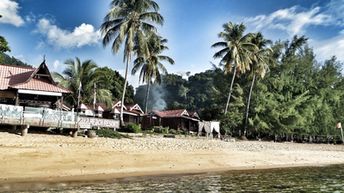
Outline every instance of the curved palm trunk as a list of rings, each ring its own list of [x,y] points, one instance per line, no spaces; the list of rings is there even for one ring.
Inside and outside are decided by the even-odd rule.
[[[237,70],[236,66],[235,66],[232,79],[230,87],[229,95],[228,96],[225,110],[225,114],[227,114],[228,110],[229,104],[231,97],[233,89],[234,82]]]
[[[150,86],[151,84],[149,80],[148,82],[146,91],[145,106],[145,113],[148,113],[148,102],[150,90]]]
[[[256,74],[254,74],[253,79],[251,84],[248,98],[246,108],[245,115],[244,130],[244,135],[246,136],[248,124],[248,118],[250,106],[251,99],[252,93],[256,78]]]
[[[121,102],[122,106],[121,104],[120,115],[120,125],[123,126],[124,126],[123,114],[124,104],[125,97],[127,85],[128,79],[127,81],[128,76],[129,60],[131,59],[128,59],[126,63],[125,75],[125,79],[123,91],[122,96]]]

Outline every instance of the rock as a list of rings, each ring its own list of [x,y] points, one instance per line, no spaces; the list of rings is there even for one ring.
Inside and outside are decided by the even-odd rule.
[[[87,133],[88,138],[96,138],[97,136],[96,131],[94,130],[88,130]]]

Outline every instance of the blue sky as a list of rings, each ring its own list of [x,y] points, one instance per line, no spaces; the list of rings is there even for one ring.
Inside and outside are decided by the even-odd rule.
[[[169,40],[170,50],[165,53],[176,60],[175,66],[167,66],[170,72],[182,74],[186,72],[197,73],[211,68],[212,56],[215,51],[209,47],[218,40],[217,35],[221,30],[222,24],[229,21],[246,23],[248,32],[262,31],[267,38],[274,40],[290,38],[294,35],[306,35],[309,39],[309,43],[314,49],[319,62],[336,54],[339,59],[344,60],[344,0],[242,0],[156,0],[159,4],[165,20],[164,26],[159,29],[160,34]],[[63,61],[69,58],[73,58],[77,56],[83,60],[92,59],[100,66],[108,66],[123,73],[122,53],[112,54],[109,48],[102,48],[99,27],[109,7],[110,0],[0,0],[0,14],[4,16],[0,20],[0,34],[8,40],[12,50],[9,54],[21,59],[29,64],[36,65],[40,64],[45,53],[50,69],[57,71],[63,71]],[[130,84],[138,86],[138,77],[130,77]]]

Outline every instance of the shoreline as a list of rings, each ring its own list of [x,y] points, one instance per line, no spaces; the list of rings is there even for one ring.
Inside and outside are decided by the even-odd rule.
[[[176,175],[188,175],[240,171],[274,169],[301,167],[320,167],[344,164],[344,145],[312,144],[280,143],[249,141],[227,142],[195,138],[184,137],[173,139],[169,139],[158,136],[152,136],[130,139],[109,139],[103,138],[89,139],[81,137],[73,138],[64,136],[33,134],[23,137],[7,133],[0,132],[0,174],[0,188],[17,184],[28,184],[41,183],[45,184],[58,183],[82,183],[139,177],[150,177]]]
[[[252,172],[257,171],[286,169],[299,168],[314,168],[335,166],[344,165],[344,161],[343,163],[325,164],[320,164],[316,165],[312,164],[286,165],[261,166],[259,167],[233,167],[218,169],[201,170],[189,171],[165,171],[143,172],[121,173],[97,174],[80,175],[70,176],[61,176],[45,177],[23,178],[15,178],[8,180],[0,180],[0,185],[21,184],[37,183],[44,184],[52,184],[65,183],[69,184],[78,183],[84,183],[105,182],[113,180],[129,179],[134,178],[153,178],[169,176],[179,176],[211,174],[230,172]]]

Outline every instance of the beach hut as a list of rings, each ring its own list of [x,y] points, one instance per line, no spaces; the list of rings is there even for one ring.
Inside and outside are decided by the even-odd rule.
[[[176,110],[158,111],[154,111],[145,116],[145,117],[142,122],[143,129],[144,128],[148,128],[160,126],[161,127],[169,127],[170,129],[181,130],[191,132],[189,131],[197,132],[198,130],[198,122],[201,120],[196,112],[191,112],[191,114],[185,109],[178,109]]]
[[[133,104],[131,105],[124,105],[123,108],[123,120],[125,124],[133,123],[136,124],[141,124],[142,117],[144,116],[144,113],[140,106],[137,104]],[[110,118],[119,119],[120,117],[120,113],[122,104],[121,101],[116,101],[115,103],[114,101],[112,108],[110,109],[106,109],[103,114],[105,116],[103,117]]]

